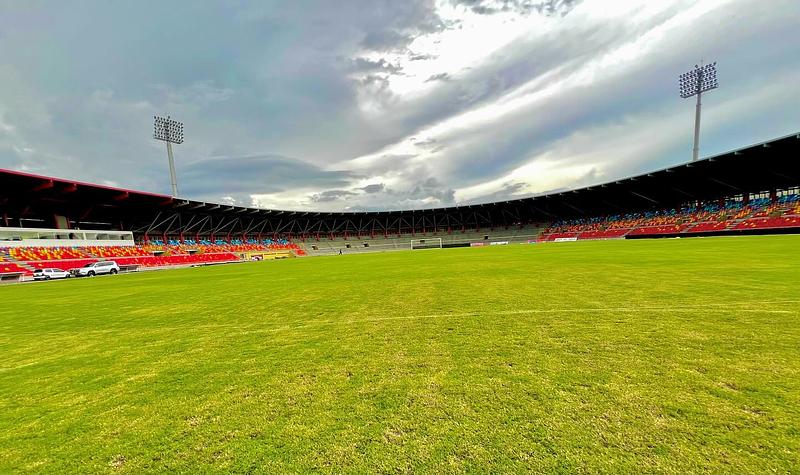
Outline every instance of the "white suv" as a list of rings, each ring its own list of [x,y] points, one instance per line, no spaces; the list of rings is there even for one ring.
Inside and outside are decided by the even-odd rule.
[[[71,273],[55,268],[45,268],[43,269],[36,269],[33,274],[34,280],[47,280],[65,278],[71,277]]]
[[[70,270],[72,274],[79,277],[85,276],[89,276],[89,277],[102,274],[109,274],[114,275],[119,272],[120,268],[116,262],[112,261],[102,261],[98,262],[90,263],[79,268]]]

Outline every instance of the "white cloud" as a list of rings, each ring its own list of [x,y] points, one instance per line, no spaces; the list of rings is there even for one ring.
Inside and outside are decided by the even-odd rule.
[[[428,140],[446,140],[457,134],[466,134],[526,109],[535,115],[535,107],[548,99],[569,96],[575,89],[583,88],[602,81],[623,80],[632,70],[637,68],[637,63],[654,50],[667,45],[658,43],[671,35],[680,34],[680,29],[688,27],[694,20],[711,11],[713,1],[699,3],[679,12],[670,20],[647,31],[640,36],[632,38],[607,52],[583,64],[573,71],[564,73],[561,67],[548,71],[492,102],[451,116],[440,122],[415,132],[410,136],[375,153],[355,159],[352,163],[355,168],[363,165],[369,166],[386,154],[392,156],[413,153],[412,137],[422,137]],[[627,8],[595,8],[585,12],[579,8],[560,27],[566,30],[574,25],[569,22],[591,21],[595,23],[603,21],[631,22],[633,31],[638,23],[646,23],[664,11],[651,8],[634,9],[634,4],[653,4],[645,1],[635,2],[621,2]],[[479,36],[491,37],[500,25],[489,23]],[[485,59],[486,54],[479,54],[474,58],[475,62]],[[487,18],[486,23],[496,16],[477,15],[480,19]],[[616,14],[617,18],[610,18],[611,11]],[[591,13],[599,13],[598,17],[592,17]],[[652,16],[644,17],[645,10]],[[632,16],[630,11],[638,12]]]
[[[793,97],[800,78],[800,38],[795,32],[800,16],[793,0],[774,0],[767,9],[758,0],[586,1],[571,4],[568,14],[542,15],[534,9],[506,8],[516,2],[355,0],[331,9],[330,3],[290,3],[280,10],[261,6],[232,7],[212,4],[192,12],[168,5],[159,19],[138,4],[97,3],[95,22],[102,31],[83,31],[79,13],[61,5],[33,6],[24,18],[0,17],[4,40],[0,45],[0,166],[165,193],[169,187],[163,144],[150,140],[153,114],[169,114],[185,122],[187,142],[176,149],[179,187],[195,198],[254,204],[270,208],[336,210],[430,207],[525,195],[610,180],[683,161],[690,150],[692,105],[677,98],[675,77],[700,59],[719,60],[721,87],[705,99],[702,150],[706,155],[800,129],[800,112]],[[161,21],[175,26],[184,40],[176,47]],[[245,157],[269,157],[256,166]],[[105,42],[86,41],[102,33]]]

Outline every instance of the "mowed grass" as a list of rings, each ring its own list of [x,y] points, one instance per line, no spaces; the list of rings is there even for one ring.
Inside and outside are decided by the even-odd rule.
[[[1,287],[0,292],[0,472],[78,473],[213,472],[283,473],[317,471],[339,473],[387,472],[736,473],[791,472],[800,468],[800,235],[621,242],[587,242],[322,257]]]

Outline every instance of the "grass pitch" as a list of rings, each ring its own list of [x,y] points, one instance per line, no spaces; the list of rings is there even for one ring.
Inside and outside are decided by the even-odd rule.
[[[49,473],[236,472],[544,472],[727,473],[792,472],[800,465],[800,236],[615,242],[585,242],[311,258],[1,287],[0,292],[0,470]]]

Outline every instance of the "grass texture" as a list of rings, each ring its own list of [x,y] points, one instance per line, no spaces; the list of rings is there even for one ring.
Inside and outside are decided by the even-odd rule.
[[[792,472],[800,467],[800,236],[559,243],[336,256],[220,266],[0,287],[0,473],[302,473],[312,471],[336,473],[462,473],[739,473]]]

